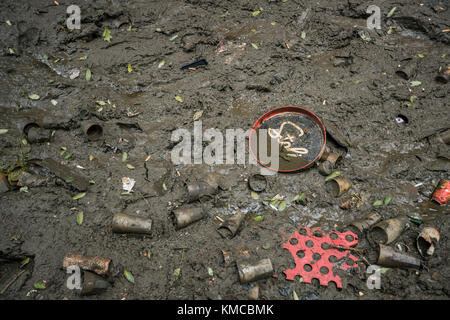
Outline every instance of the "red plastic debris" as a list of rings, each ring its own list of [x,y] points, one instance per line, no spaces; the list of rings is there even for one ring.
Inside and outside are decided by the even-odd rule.
[[[288,269],[284,271],[287,280],[294,280],[297,275],[301,276],[304,283],[310,283],[313,278],[318,279],[321,285],[327,286],[331,280],[336,283],[337,288],[342,288],[342,282],[340,277],[335,273],[336,269],[340,269],[344,270],[357,267],[358,258],[350,254],[349,250],[339,250],[335,248],[330,248],[330,245],[339,246],[352,247],[358,243],[358,235],[349,231],[341,233],[332,230],[329,234],[325,234],[320,228],[314,228],[310,229],[302,225],[301,230],[296,230],[294,234],[290,236],[287,242],[283,244],[283,248],[287,249],[292,255],[296,263],[296,267],[292,269]],[[346,263],[351,260],[355,263],[352,266]]]

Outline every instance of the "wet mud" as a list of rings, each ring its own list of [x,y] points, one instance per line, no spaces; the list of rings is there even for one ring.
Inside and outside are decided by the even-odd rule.
[[[440,137],[449,127],[449,85],[435,78],[450,62],[450,7],[446,1],[378,1],[381,12],[381,30],[367,30],[367,5],[357,1],[256,0],[228,1],[62,1],[4,1],[0,2],[0,130],[0,164],[0,299],[246,299],[259,293],[259,299],[293,299],[293,291],[302,299],[449,299],[449,206],[429,201],[436,185],[449,174],[449,145]],[[250,192],[248,178],[260,172],[260,166],[249,164],[173,164],[170,151],[178,144],[170,139],[176,129],[194,130],[194,118],[201,120],[203,129],[249,129],[262,114],[279,106],[299,106],[313,111],[327,126],[327,152],[342,156],[334,169],[350,180],[353,186],[337,199],[331,194],[317,164],[299,173],[268,175],[266,188],[255,195]],[[368,289],[366,268],[377,261],[376,248],[363,232],[356,247],[359,268],[340,273],[344,288],[287,280],[283,271],[295,267],[294,259],[282,245],[302,225],[321,228],[324,232],[349,230],[350,222],[364,218],[375,209],[384,220],[406,214],[410,219],[403,233],[388,246],[422,260],[420,269],[394,268],[383,270],[380,289]],[[110,286],[95,295],[83,296],[67,287],[68,274],[63,268],[64,258],[70,254],[111,258]],[[120,213],[152,221],[150,234],[121,234],[112,232],[113,215]],[[271,259],[273,275],[250,283],[241,283],[236,265],[224,252],[232,253],[239,264],[254,265],[264,259]],[[186,184],[205,180],[210,172],[220,176],[217,191],[187,204]],[[431,257],[421,257],[415,240],[425,225],[437,229],[441,235]],[[202,208],[203,218],[179,229],[174,225],[171,213],[179,209]],[[216,229],[239,209],[246,215],[233,237],[222,237]],[[66,9],[71,3],[81,7],[81,30],[68,30]],[[278,195],[287,201],[284,208],[276,210],[266,203]],[[122,190],[122,177],[136,179],[131,193]],[[339,206],[350,197],[353,205],[344,210]],[[202,59],[208,62],[195,67],[181,68]],[[110,29],[111,41],[104,41],[104,28]],[[90,131],[83,125],[86,121],[99,125]],[[304,191],[303,201],[288,201]],[[46,289],[34,287],[43,282]],[[386,17],[395,5],[395,13]]]

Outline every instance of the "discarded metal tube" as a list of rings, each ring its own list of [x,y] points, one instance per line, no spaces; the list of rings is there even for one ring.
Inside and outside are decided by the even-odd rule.
[[[203,181],[198,181],[200,182],[196,182],[188,184],[187,183],[188,201],[188,202],[192,202],[197,200],[201,198],[203,196],[215,194],[217,191],[217,187],[215,187]]]
[[[77,266],[84,270],[92,271],[100,275],[104,275],[108,274],[109,269],[111,261],[112,260],[107,258],[96,256],[91,257],[85,256],[80,255],[82,254],[70,254],[65,257],[63,261],[63,269],[65,270],[71,266]]]
[[[402,78],[406,80],[413,79],[417,72],[417,66],[416,62],[412,61],[408,61],[410,62],[403,63],[400,67],[395,73]]]
[[[227,219],[219,226],[218,231],[221,236],[225,238],[233,238],[236,234],[243,221],[244,221],[245,215],[243,212],[238,209],[236,213],[232,216]]]
[[[114,215],[112,222],[112,231],[118,233],[132,233],[147,234],[151,234],[152,224],[152,220],[148,218],[143,218],[129,215],[121,213],[118,213]]]
[[[430,199],[442,205],[446,204],[447,202],[450,198],[450,181],[446,179],[442,179],[444,180],[441,180],[437,187],[435,189]]]
[[[85,270],[82,288],[80,295],[91,295],[98,294],[102,292],[110,286],[110,283],[101,277],[91,272]]]
[[[369,213],[365,218],[358,220],[352,222],[351,225],[352,226],[356,227],[361,233],[367,230],[372,226],[376,224],[382,220],[382,219],[381,215],[374,211],[374,212]]]
[[[321,158],[321,160],[325,161],[329,161],[334,168],[336,164],[341,158],[341,155],[334,153],[324,153]]]
[[[450,66],[448,66],[442,70],[436,77],[436,81],[443,83],[448,83],[450,79]]]
[[[378,265],[386,267],[393,267],[416,268],[420,268],[421,260],[407,254],[398,252],[391,248],[385,245],[379,244],[379,254],[377,264]]]
[[[439,232],[435,229],[431,227],[425,227],[420,233],[418,237],[417,238],[416,242],[419,253],[424,257],[433,255],[435,249],[435,245],[439,242],[440,236]]]
[[[82,129],[87,138],[91,141],[96,141],[102,138],[103,134],[103,126],[96,122],[85,121],[81,123],[81,125]]]
[[[27,137],[27,141],[32,144],[35,143],[41,143],[50,141],[51,135],[51,131],[40,127],[37,124],[33,123],[29,124],[25,127],[24,132],[25,133]]]
[[[270,277],[273,273],[273,267],[270,259],[266,258],[261,260],[255,265],[240,263],[237,264],[239,275],[240,282],[243,284],[265,278]]]
[[[182,209],[178,209],[173,211],[174,223],[177,228],[178,229],[182,228],[197,221],[202,219],[204,215],[203,210],[202,208],[186,208]]]
[[[321,162],[318,169],[320,174],[324,176],[326,176],[330,175],[333,171],[333,164],[329,161],[325,161]]]
[[[336,177],[334,178],[328,182],[329,187],[329,191],[334,197],[338,197],[340,196],[349,189],[352,185],[352,184],[347,178],[341,177]]]
[[[388,244],[392,242],[398,238],[404,230],[409,220],[407,216],[399,216],[392,219],[385,220],[380,222],[373,226],[369,231],[369,236],[371,240],[375,243]]]

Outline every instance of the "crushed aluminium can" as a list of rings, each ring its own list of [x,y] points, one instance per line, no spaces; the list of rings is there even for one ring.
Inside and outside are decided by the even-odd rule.
[[[431,197],[431,200],[435,201],[441,205],[443,205],[447,203],[447,202],[450,198],[450,181],[446,179],[443,179],[435,189]]]

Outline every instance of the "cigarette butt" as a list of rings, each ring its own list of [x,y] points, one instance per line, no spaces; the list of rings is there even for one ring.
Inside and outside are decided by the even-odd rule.
[[[445,29],[441,31],[445,33],[450,32],[450,29]]]
[[[146,163],[151,157],[151,155],[148,155],[145,160]]]
[[[193,67],[191,67],[187,69],[190,69],[188,70],[194,71],[197,69]]]
[[[218,216],[215,217],[219,220],[219,221],[224,222],[224,220]]]
[[[287,49],[291,49],[290,48],[289,44],[286,43],[286,44]]]

